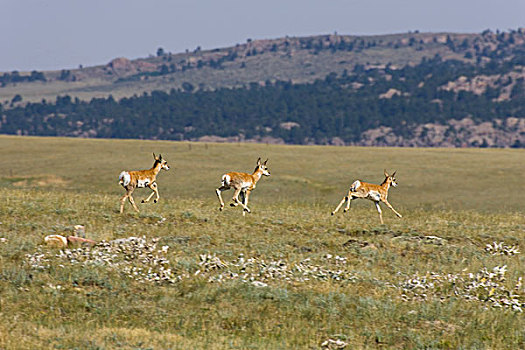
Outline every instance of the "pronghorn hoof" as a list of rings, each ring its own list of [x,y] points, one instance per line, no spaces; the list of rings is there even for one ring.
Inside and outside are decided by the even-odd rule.
[[[235,207],[237,205],[234,203],[230,203],[231,208],[232,207]]]
[[[157,200],[155,198],[154,203],[157,203]]]
[[[142,200],[141,203],[146,203],[145,200]]]
[[[333,212],[332,211],[331,216],[334,216],[336,214]]]
[[[222,205],[219,209],[219,211],[223,211],[224,207]]]

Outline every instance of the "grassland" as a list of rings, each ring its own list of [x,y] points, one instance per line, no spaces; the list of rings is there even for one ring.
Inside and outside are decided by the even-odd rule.
[[[347,348],[421,348],[516,349],[525,347],[524,314],[504,304],[503,299],[525,303],[523,286],[515,286],[525,273],[523,253],[492,254],[484,249],[487,243],[504,242],[503,247],[525,247],[524,185],[525,157],[524,150],[490,149],[434,149],[309,147],[241,144],[196,144],[156,141],[0,137],[0,349],[68,348],[89,349],[229,349],[317,349],[328,340],[345,342]],[[75,224],[85,225],[88,238],[109,241],[134,236],[160,239],[149,255],[166,257],[176,283],[146,281],[145,273],[129,274],[129,266],[159,270],[135,254],[110,258],[120,263],[77,263],[41,243],[46,234],[70,234]],[[120,170],[147,168],[153,163],[151,152],[161,153],[173,168],[159,175],[160,203],[139,205],[141,213],[135,214],[128,205],[123,216],[118,213],[118,198],[123,192],[116,181]],[[268,157],[272,176],[261,180],[251,198],[252,214],[242,217],[240,208],[228,208],[220,214],[214,190],[225,170],[252,171],[258,156]],[[404,217],[399,219],[384,207],[385,225],[381,225],[372,203],[355,201],[349,214],[329,215],[354,178],[380,183],[383,169],[396,170],[399,186],[391,190],[389,200]],[[41,268],[30,265],[28,255],[34,258],[39,253]],[[138,202],[149,193],[138,190],[135,197]],[[504,276],[493,268],[507,265]]]

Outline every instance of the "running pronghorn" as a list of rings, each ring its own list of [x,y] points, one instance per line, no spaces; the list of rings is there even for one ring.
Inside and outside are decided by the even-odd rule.
[[[216,192],[220,202],[220,210],[222,211],[225,205],[220,192],[233,188],[235,191],[233,197],[233,202],[229,205],[236,206],[240,204],[243,208],[243,217],[247,211],[249,213],[251,212],[248,206],[248,199],[251,192],[256,186],[262,175],[270,176],[270,172],[268,170],[267,163],[268,159],[263,163],[261,163],[261,157],[257,161],[257,166],[252,174],[236,172],[230,172],[222,176],[222,185],[216,189]],[[239,200],[239,194],[243,194],[244,203]]]
[[[350,208],[352,199],[369,199],[375,203],[380,219],[382,225],[383,223],[382,212],[378,202],[384,202],[400,219],[403,216],[397,212],[387,200],[388,192],[390,186],[396,187],[397,185],[395,177],[396,171],[391,176],[384,170],[385,179],[381,185],[372,184],[356,180],[351,186],[347,196],[344,197],[336,208],[331,214],[334,215],[347,200],[347,204],[344,210],[346,213]]]
[[[160,197],[157,187],[156,178],[161,169],[168,170],[170,169],[166,160],[162,159],[162,155],[156,156],[153,152],[153,156],[155,160],[152,168],[148,170],[130,171],[122,171],[119,176],[119,184],[123,186],[126,190],[126,194],[120,199],[121,204],[120,207],[120,213],[123,213],[124,204],[127,197],[135,211],[140,212],[134,201],[132,194],[137,187],[140,188],[148,187],[153,191],[148,198],[142,201],[142,203],[148,203],[154,194],[157,198],[153,200],[156,204]]]

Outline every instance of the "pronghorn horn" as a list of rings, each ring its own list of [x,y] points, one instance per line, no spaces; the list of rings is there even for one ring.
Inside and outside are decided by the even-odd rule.
[[[155,154],[154,152],[153,155],[154,159],[158,159],[157,158]]]
[[[264,163],[262,164],[266,165],[267,164],[268,158],[264,161]]]
[[[163,155],[159,154],[159,160],[162,160],[162,156]]]
[[[395,170],[391,176],[394,177],[396,173],[396,172]]]

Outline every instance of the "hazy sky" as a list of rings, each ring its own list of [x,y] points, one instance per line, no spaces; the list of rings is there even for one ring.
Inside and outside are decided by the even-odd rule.
[[[485,29],[500,30],[516,29],[525,26],[525,0],[298,0],[110,0],[0,0],[0,72],[16,70],[43,70],[69,68],[107,63],[114,57],[139,58],[156,53],[157,48],[162,47],[167,52],[179,52],[199,46],[208,49],[244,43],[248,38],[257,39],[324,34],[336,32],[340,34],[377,34],[414,31],[480,32]]]

